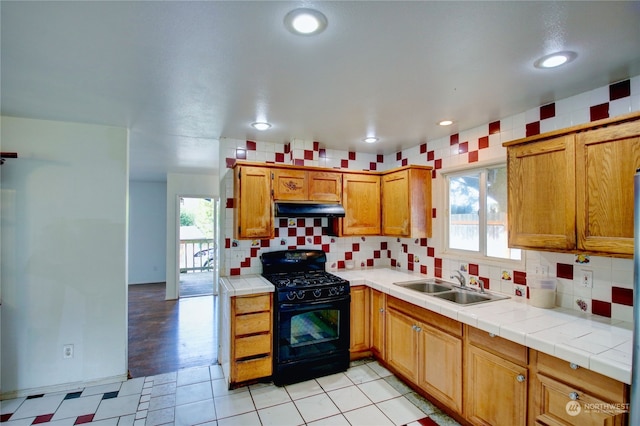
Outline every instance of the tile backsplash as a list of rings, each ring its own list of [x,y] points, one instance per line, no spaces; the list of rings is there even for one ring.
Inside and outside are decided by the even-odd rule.
[[[527,277],[535,274],[537,265],[546,266],[549,276],[557,278],[557,306],[631,322],[633,307],[633,260],[547,252],[523,251],[524,263],[486,264],[443,255],[443,238],[435,231],[444,225],[437,213],[445,210],[436,193],[442,171],[488,161],[506,161],[506,150],[501,146],[504,142],[640,110],[640,76],[536,108],[439,139],[417,142],[415,146],[395,153],[384,155],[325,149],[320,142],[295,139],[287,143],[275,143],[229,139],[221,139],[221,198],[226,207],[222,213],[222,233],[224,237],[224,248],[221,261],[221,275],[260,274],[260,253],[268,251],[304,248],[322,249],[328,254],[327,270],[339,270],[351,266],[355,268],[390,267],[448,279],[456,269],[462,272],[474,286],[482,282],[485,288],[519,297],[528,297]],[[386,237],[334,237],[327,234],[328,218],[275,218],[275,237],[270,240],[233,240],[233,179],[228,170],[238,159],[259,162],[325,167],[338,169],[382,171],[410,164],[433,166],[434,192],[432,213],[434,236],[428,239],[417,239]],[[592,287],[585,287],[583,281],[584,271],[592,273]]]

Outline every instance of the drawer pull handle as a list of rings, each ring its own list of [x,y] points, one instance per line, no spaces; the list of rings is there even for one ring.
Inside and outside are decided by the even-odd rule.
[[[580,368],[580,366],[579,365],[574,363],[570,363],[570,368],[574,370],[576,370]]]
[[[495,333],[489,333],[489,337],[493,338],[497,336],[496,335]]]
[[[569,394],[569,398],[574,401],[578,400],[579,398],[579,394],[576,392],[572,392]]]
[[[526,379],[524,375],[520,374],[516,377],[516,380],[521,383],[525,381]]]

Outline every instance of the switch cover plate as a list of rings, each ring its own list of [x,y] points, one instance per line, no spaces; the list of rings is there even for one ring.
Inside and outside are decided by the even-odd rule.
[[[581,270],[581,282],[583,287],[588,288],[592,288],[593,286],[593,271],[589,270]]]

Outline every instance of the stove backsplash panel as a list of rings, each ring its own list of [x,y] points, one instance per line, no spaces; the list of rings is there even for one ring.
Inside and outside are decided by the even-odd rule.
[[[221,275],[261,274],[260,254],[265,251],[307,248],[324,250],[327,254],[327,271],[347,268],[390,267],[448,279],[454,270],[460,270],[472,282],[484,282],[485,288],[519,297],[528,298],[527,274],[532,274],[536,264],[548,266],[549,275],[558,279],[557,305],[619,320],[632,321],[633,260],[547,252],[523,251],[527,266],[515,267],[508,264],[474,262],[464,258],[445,257],[442,252],[444,243],[436,232],[444,223],[437,211],[445,211],[438,198],[434,196],[433,220],[434,238],[418,239],[386,237],[331,237],[326,231],[327,219],[302,218],[290,219],[276,218],[275,238],[271,240],[237,241],[233,239],[233,182],[228,171],[237,158],[252,161],[359,170],[386,170],[410,164],[433,166],[434,191],[440,184],[442,171],[486,161],[506,161],[506,151],[501,144],[507,141],[640,110],[640,75],[635,77],[539,107],[435,140],[417,141],[414,147],[386,155],[324,149],[321,142],[296,140],[284,144],[228,139],[221,139],[221,187],[222,206],[224,245],[220,267]],[[593,288],[583,288],[580,278],[583,270],[593,271]]]

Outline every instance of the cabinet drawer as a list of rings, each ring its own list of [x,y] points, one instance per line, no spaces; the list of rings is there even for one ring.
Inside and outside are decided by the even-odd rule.
[[[455,336],[462,337],[462,323],[447,317],[420,307],[413,304],[393,297],[388,297],[388,306],[403,312],[424,323],[440,329]]]
[[[257,333],[270,332],[271,330],[272,317],[270,312],[260,312],[258,313],[254,313],[236,316],[235,319],[235,336],[239,336]]]
[[[262,357],[248,360],[236,361],[234,365],[235,371],[235,382],[243,382],[249,380],[261,378],[270,376],[272,373],[272,360],[271,356]]]
[[[255,296],[237,296],[234,298],[235,302],[235,314],[237,315],[256,312],[269,311],[271,307],[271,294],[262,294]]]
[[[524,365],[528,364],[528,352],[527,347],[518,344],[474,327],[468,326],[467,331],[469,342],[475,346],[485,349],[487,351],[495,354],[519,364]]]
[[[571,363],[537,351],[537,368],[540,373],[545,373],[559,380],[572,385],[581,390],[586,391],[593,395],[608,401],[615,402],[627,402],[627,386],[623,383],[589,370],[585,368],[574,365],[575,369],[573,368]]]
[[[258,334],[260,335],[249,336],[235,339],[235,352],[234,356],[235,360],[263,354],[269,354],[271,351],[271,334]]]
[[[625,425],[626,414],[624,411],[626,407],[622,404],[609,404],[577,389],[559,382],[539,373],[538,378],[540,385],[540,396],[541,405],[535,420],[538,424],[587,426],[606,425]]]

